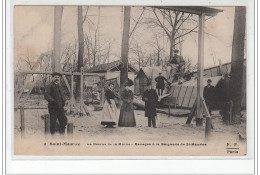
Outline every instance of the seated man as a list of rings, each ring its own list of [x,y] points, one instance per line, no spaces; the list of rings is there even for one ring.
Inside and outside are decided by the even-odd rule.
[[[172,83],[174,79],[174,75],[177,73],[184,73],[185,65],[185,61],[182,56],[179,56],[178,54],[179,50],[175,49],[174,52],[174,56],[171,58],[170,59],[168,63],[167,70],[167,78],[169,83]],[[180,83],[180,79],[178,75],[177,77],[178,77],[179,84]]]

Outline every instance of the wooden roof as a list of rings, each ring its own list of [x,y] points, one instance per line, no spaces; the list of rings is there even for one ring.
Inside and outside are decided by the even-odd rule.
[[[168,10],[177,11],[193,14],[199,15],[203,13],[205,13],[206,16],[215,16],[219,13],[224,11],[219,9],[214,8],[199,6],[152,6],[155,8],[164,9]]]

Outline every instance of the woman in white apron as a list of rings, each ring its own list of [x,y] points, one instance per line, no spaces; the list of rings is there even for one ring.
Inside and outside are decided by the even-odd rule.
[[[111,82],[109,85],[108,89],[105,93],[105,98],[106,98],[105,102],[103,106],[102,114],[102,118],[101,125],[103,125],[110,128],[110,127],[114,127],[112,126],[117,125],[118,115],[116,104],[114,99],[117,98],[113,90],[114,88],[114,84]]]

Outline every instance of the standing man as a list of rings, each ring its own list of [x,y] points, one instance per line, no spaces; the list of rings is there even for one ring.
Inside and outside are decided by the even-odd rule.
[[[142,99],[144,102],[145,100],[145,117],[148,117],[148,127],[151,127],[151,122],[153,126],[155,128],[157,128],[156,125],[155,116],[157,116],[156,109],[157,102],[158,100],[158,96],[156,92],[156,90],[152,89],[152,85],[150,80],[147,84],[148,88],[144,93]]]
[[[184,73],[185,65],[185,61],[182,56],[178,56],[179,50],[175,49],[174,52],[174,56],[171,58],[170,59],[168,63],[167,70],[167,76],[168,82],[172,83],[174,79],[174,75],[177,73]],[[180,79],[178,78],[179,83],[180,83]],[[178,75],[177,77],[179,77]]]
[[[161,72],[160,72],[158,77],[155,78],[155,80],[157,83],[156,84],[156,88],[158,92],[159,97],[160,96],[163,95],[163,92],[165,88],[164,80],[165,81],[167,82],[167,80],[164,76],[163,77]]]
[[[207,81],[207,86],[204,87],[203,96],[203,97],[205,100],[205,102],[207,106],[209,112],[211,115],[212,106],[214,99],[214,94],[215,94],[214,90],[215,90],[214,86],[211,85],[212,81],[213,80],[209,79]]]
[[[48,102],[48,108],[50,116],[50,130],[51,134],[55,134],[55,127],[57,119],[58,119],[59,123],[59,130],[60,134],[64,134],[67,123],[67,118],[65,115],[64,107],[65,105],[65,98],[60,85],[60,74],[56,72],[55,71],[52,75],[52,81],[46,88],[44,96],[45,98]]]

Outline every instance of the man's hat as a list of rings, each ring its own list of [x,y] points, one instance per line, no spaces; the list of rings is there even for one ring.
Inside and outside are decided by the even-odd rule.
[[[162,74],[160,71],[159,74]]]
[[[178,53],[180,51],[178,49],[174,49],[174,53]]]
[[[212,82],[212,80],[210,79],[208,79],[207,82]]]
[[[57,72],[53,72],[55,73],[52,73],[52,77],[54,77],[56,75],[61,76],[61,74]]]

